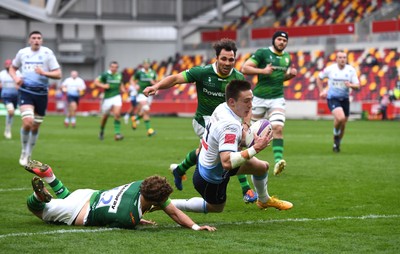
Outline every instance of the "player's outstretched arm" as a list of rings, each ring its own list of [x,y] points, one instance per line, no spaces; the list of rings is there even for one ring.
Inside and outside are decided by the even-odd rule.
[[[147,96],[152,95],[153,95],[160,89],[167,89],[177,84],[181,84],[186,82],[186,81],[182,73],[178,73],[178,74],[168,76],[161,80],[157,83],[151,86],[147,87],[143,90],[143,94]]]
[[[202,226],[197,225],[190,217],[183,212],[177,208],[171,203],[163,209],[166,214],[172,218],[175,222],[184,227],[189,228],[190,228],[197,231],[200,230],[212,231],[216,231],[216,228],[211,226],[206,225]]]

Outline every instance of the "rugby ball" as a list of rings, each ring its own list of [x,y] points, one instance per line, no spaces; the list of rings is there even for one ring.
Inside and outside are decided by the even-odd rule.
[[[245,143],[248,148],[254,145],[254,134],[257,134],[257,136],[263,136],[267,134],[271,129],[272,131],[272,127],[269,121],[265,119],[261,119],[252,124],[246,133]]]

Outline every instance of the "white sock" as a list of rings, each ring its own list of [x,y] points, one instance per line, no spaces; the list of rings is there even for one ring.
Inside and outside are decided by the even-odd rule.
[[[27,148],[27,144],[29,139],[30,133],[29,131],[26,131],[22,128],[21,127],[20,133],[21,139],[22,153],[26,152]]]
[[[207,213],[206,204],[205,200],[203,198],[197,197],[193,197],[195,198],[187,199],[173,199],[171,200],[174,205],[179,209],[183,211],[192,212],[203,213]]]
[[[29,138],[27,145],[26,154],[29,156],[31,156],[32,152],[37,140],[38,136],[38,132],[34,134],[34,133],[31,132]]]
[[[265,177],[256,176],[252,175],[252,180],[255,188],[258,195],[258,200],[259,200],[264,203],[267,202],[267,201],[270,197],[268,193],[267,185],[268,181],[268,173],[266,173]]]
[[[13,122],[13,117],[8,114],[7,113],[6,120],[5,125],[6,123],[5,129],[8,133],[9,132],[11,131],[11,127]]]
[[[56,178],[55,174],[53,173],[54,174],[50,177],[44,177],[42,178],[45,182],[49,184],[53,182]]]

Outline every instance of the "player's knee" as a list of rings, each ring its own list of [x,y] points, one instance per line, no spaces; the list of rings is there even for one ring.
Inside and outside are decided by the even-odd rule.
[[[15,109],[13,103],[7,103],[6,106],[7,111],[10,111],[8,112],[12,111],[12,113]]]
[[[346,118],[344,114],[343,116],[341,116],[337,117],[337,121],[341,124],[344,124],[346,122]]]
[[[263,160],[261,164],[260,162],[260,164],[257,168],[257,173],[254,175],[262,178],[265,177],[266,177],[267,171],[268,173],[269,166],[268,162],[264,161]]]
[[[142,107],[142,111],[147,112],[150,110],[150,106],[146,104],[147,105],[143,105]]]
[[[207,203],[207,211],[213,213],[219,213],[223,212],[224,208],[224,205],[226,204],[212,205],[211,205]]]
[[[280,139],[283,134],[283,127],[285,126],[281,125],[272,125],[273,133],[274,138],[277,138],[278,136]]]

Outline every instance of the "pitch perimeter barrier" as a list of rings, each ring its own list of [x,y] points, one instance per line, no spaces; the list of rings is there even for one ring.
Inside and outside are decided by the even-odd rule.
[[[327,118],[331,118],[331,113],[327,105],[326,101],[322,100],[317,101],[311,100],[300,101],[288,100],[287,101],[286,115],[288,119],[304,119]],[[189,116],[193,116],[197,107],[197,102],[193,101],[182,101],[178,102],[170,100],[171,101],[153,101],[151,108],[151,114],[156,115],[168,115]],[[379,120],[381,117],[379,103],[376,101],[368,101],[364,102],[352,102],[350,110],[354,118],[361,118],[367,120]],[[85,115],[98,115],[100,111],[101,100],[80,100],[78,108],[78,114]],[[64,114],[66,107],[66,102],[49,98],[47,113],[51,114]],[[389,119],[400,119],[400,101],[395,101],[388,106],[387,113]],[[6,110],[4,104],[0,102],[0,116],[6,116]],[[124,113],[128,111],[130,104],[129,102],[123,102],[122,111]],[[17,109],[15,114],[19,115],[19,109]]]

